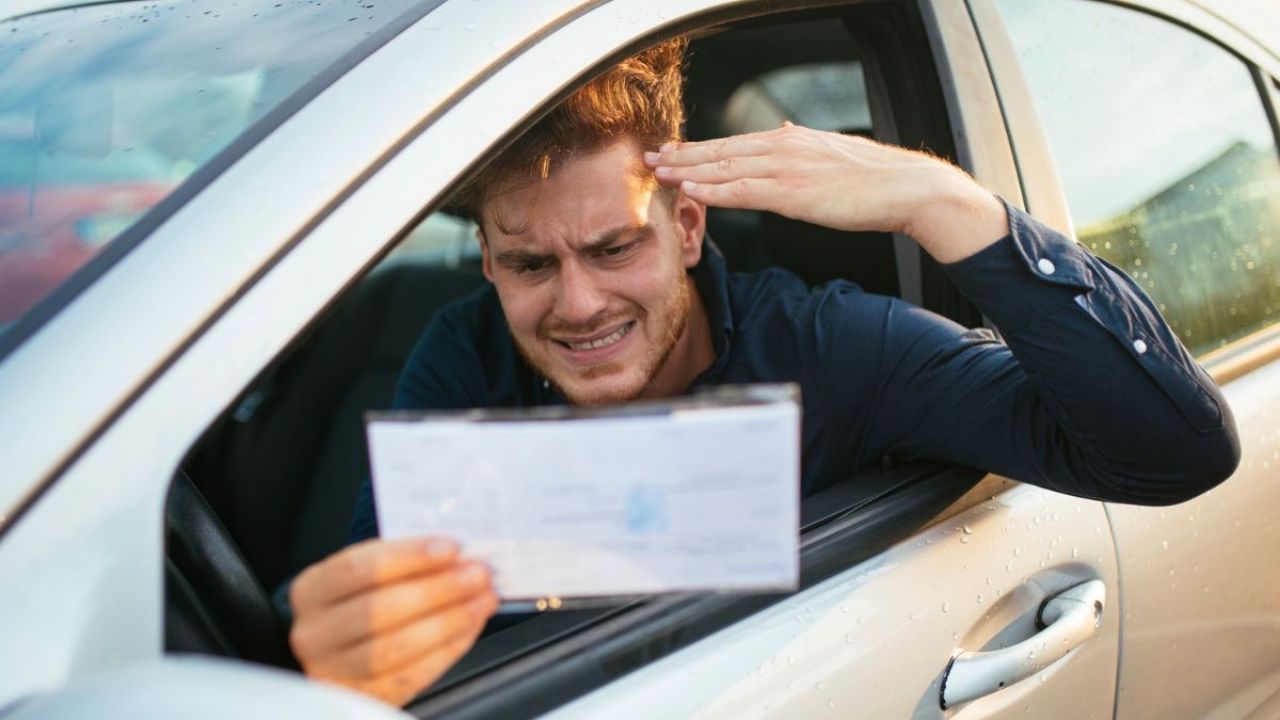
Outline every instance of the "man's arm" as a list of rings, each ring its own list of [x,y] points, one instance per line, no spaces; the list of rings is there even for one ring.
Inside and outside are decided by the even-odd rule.
[[[957,169],[929,156],[853,137],[788,126],[778,130],[719,141],[672,146],[645,158],[661,179],[710,204],[767,210],[840,229],[893,231],[911,235],[941,263],[959,287],[1005,335],[1007,346],[901,302],[892,304],[884,319],[880,394],[870,446],[971,464],[1079,496],[1160,505],[1187,499],[1228,477],[1238,461],[1239,449],[1230,412],[1213,383],[1185,351],[1147,297],[1131,279],[1062,236],[1001,203]],[[865,350],[854,345],[837,351]]]
[[[645,160],[662,183],[677,184],[690,197],[711,206],[765,210],[796,219],[841,230],[870,230],[901,233],[911,237],[941,263],[951,263],[973,255],[1009,233],[1003,204],[958,168],[926,154],[876,142],[866,138],[812,130],[789,124],[777,130],[731,137],[721,140],[665,145],[660,153],[645,153]]]

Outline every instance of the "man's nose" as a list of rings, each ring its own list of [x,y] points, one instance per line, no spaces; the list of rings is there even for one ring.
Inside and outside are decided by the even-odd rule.
[[[560,270],[556,314],[561,322],[572,325],[585,325],[604,311],[607,305],[606,296],[599,284],[598,279],[590,268],[585,267],[576,261],[562,263]]]

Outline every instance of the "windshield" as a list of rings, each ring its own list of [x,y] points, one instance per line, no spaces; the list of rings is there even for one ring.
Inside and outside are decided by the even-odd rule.
[[[366,37],[396,17],[416,0],[174,0],[167,2],[123,2],[66,8],[0,21],[0,334],[263,116]]]

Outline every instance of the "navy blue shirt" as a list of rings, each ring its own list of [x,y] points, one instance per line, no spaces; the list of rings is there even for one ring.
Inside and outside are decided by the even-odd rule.
[[[1183,348],[1144,292],[1124,273],[1016,209],[1009,208],[1010,235],[970,257],[943,267],[958,287],[1000,331],[1003,341],[985,329],[971,330],[901,300],[864,293],[854,284],[838,280],[812,291],[796,276],[777,268],[754,274],[729,273],[715,247],[705,243],[701,262],[691,272],[708,314],[716,358],[691,386],[791,381],[800,384],[802,403],[802,494],[810,494],[889,454],[931,458],[971,466],[1058,491],[1094,499],[1156,505],[1182,502],[1217,484],[1235,469],[1240,450],[1229,408],[1212,381]],[[419,341],[400,377],[393,406],[402,409],[446,409],[536,406],[566,402],[521,359],[510,336],[496,292],[490,284],[440,311]],[[378,534],[369,483],[364,484],[353,521],[352,541]]]

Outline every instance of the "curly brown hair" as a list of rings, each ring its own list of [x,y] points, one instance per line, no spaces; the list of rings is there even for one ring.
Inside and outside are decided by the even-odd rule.
[[[478,221],[485,202],[496,195],[548,177],[569,159],[603,149],[621,139],[630,138],[643,150],[655,150],[664,143],[682,140],[684,116],[682,93],[687,39],[678,37],[647,49],[616,64],[574,92],[465,183],[455,194],[450,203],[450,210]]]

